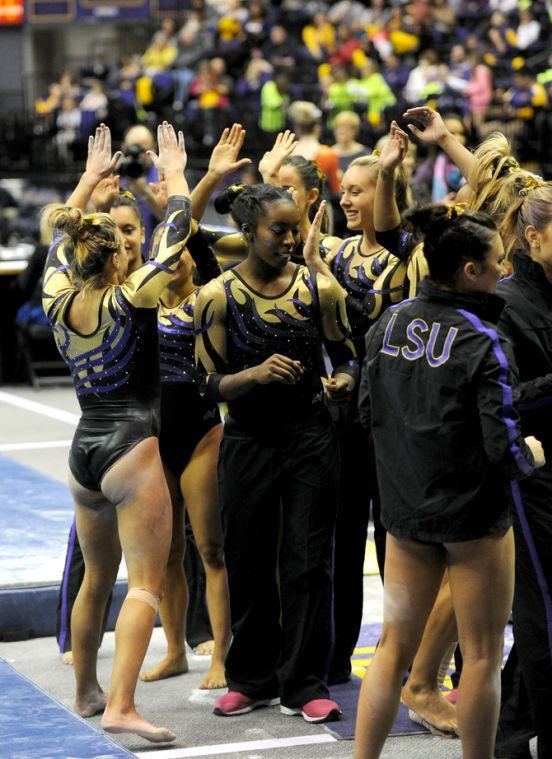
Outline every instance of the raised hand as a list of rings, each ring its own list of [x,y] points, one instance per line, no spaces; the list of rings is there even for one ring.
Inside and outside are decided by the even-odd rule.
[[[284,160],[294,152],[297,142],[294,133],[287,129],[285,132],[280,132],[277,136],[274,145],[271,150],[265,153],[259,164],[258,169],[262,176],[264,181],[267,182],[276,178]]]
[[[423,131],[409,122],[408,127],[411,132],[422,141],[432,144],[438,144],[445,139],[451,134],[445,125],[442,118],[438,112],[426,106],[408,109],[404,114],[405,119],[415,119],[423,125],[424,129]]]
[[[120,177],[111,175],[100,180],[92,193],[91,200],[96,210],[102,212],[108,212],[119,195],[120,186],[119,188]]]
[[[148,184],[154,196],[156,202],[160,208],[166,209],[168,203],[168,199],[167,184],[165,179],[163,175],[159,175],[159,182],[149,182]]]
[[[88,154],[86,164],[85,173],[97,177],[98,181],[114,173],[120,162],[123,156],[122,151],[117,151],[113,156],[111,152],[111,135],[108,127],[102,123],[96,130],[94,135],[90,136],[88,142]]]
[[[165,121],[158,126],[157,134],[158,148],[158,154],[152,151],[147,151],[147,155],[154,164],[158,171],[166,176],[168,174],[183,173],[186,166],[187,160],[183,131],[179,131],[177,136],[173,126]]]
[[[409,140],[407,135],[404,131],[400,129],[396,121],[392,121],[390,128],[389,137],[382,148],[379,160],[379,169],[385,171],[394,171],[402,162],[407,155]]]
[[[231,128],[225,128],[218,143],[213,149],[209,163],[208,170],[211,174],[221,178],[225,175],[251,164],[251,160],[247,158],[239,159],[237,158],[244,142],[246,131],[241,124],[234,123]]]
[[[320,256],[320,230],[326,207],[326,201],[322,201],[313,221],[303,248],[303,254],[305,263],[310,270],[328,276],[330,272],[329,268]]]

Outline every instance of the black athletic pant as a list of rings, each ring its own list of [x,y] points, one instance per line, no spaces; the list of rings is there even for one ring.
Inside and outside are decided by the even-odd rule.
[[[189,602],[186,623],[186,639],[191,648],[213,637],[208,614],[205,595],[206,581],[203,565],[188,520],[186,520],[186,551],[184,561],[184,568],[188,585]],[[73,606],[84,577],[84,561],[76,532],[74,521],[69,536],[65,566],[58,596],[56,628],[56,637],[61,654],[71,650],[71,615]],[[110,594],[106,607],[102,629],[102,636],[106,629],[112,598]]]
[[[56,637],[60,652],[64,653],[72,650],[71,639],[71,617],[73,606],[82,583],[85,569],[84,560],[78,539],[75,520],[73,520],[69,535],[65,564],[58,597],[56,619]],[[106,630],[112,599],[111,593],[107,602],[102,625],[101,637]]]
[[[219,489],[225,540],[225,554],[229,583],[233,639],[226,661],[226,672],[229,689],[256,699],[280,697],[285,706],[297,708],[313,699],[329,697],[326,682],[328,662],[332,647],[332,543],[338,496],[339,451],[333,427],[324,409],[312,420],[254,436],[227,419],[219,459]]]
[[[341,460],[339,501],[335,533],[334,556],[334,609],[335,643],[329,670],[329,683],[342,682],[351,676],[351,658],[358,639],[362,620],[364,590],[363,583],[363,571],[371,500],[376,518],[380,515],[373,447],[359,421],[354,418],[348,421],[344,413],[337,424]]]
[[[516,577],[513,612],[513,632],[524,689],[528,699],[534,735],[538,736],[538,759],[549,759],[552,755],[552,518],[552,466],[548,464],[525,480],[513,485],[515,506],[514,517],[514,527],[516,550]],[[518,753],[511,752],[512,756],[525,756],[519,749],[519,732],[527,731],[523,714],[525,706],[521,697],[517,706],[519,718],[519,731],[513,725],[510,710],[509,726],[499,723],[500,744],[497,748],[497,756],[509,756],[509,747],[513,746]]]

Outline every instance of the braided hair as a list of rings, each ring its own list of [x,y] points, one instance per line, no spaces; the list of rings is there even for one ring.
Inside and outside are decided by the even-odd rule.
[[[45,211],[50,226],[64,233],[64,251],[70,268],[72,279],[81,289],[90,288],[94,289],[103,286],[105,279],[105,266],[112,255],[120,250],[121,245],[116,224],[112,217],[105,213],[84,214],[80,209],[76,208],[57,207],[52,210],[47,207]]]

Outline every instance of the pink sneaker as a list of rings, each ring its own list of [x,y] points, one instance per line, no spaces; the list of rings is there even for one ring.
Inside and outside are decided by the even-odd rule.
[[[301,715],[306,722],[315,723],[334,721],[340,718],[342,711],[337,703],[328,699],[316,699],[308,702],[301,708],[291,708],[281,705],[280,709],[281,713],[289,716],[296,715]]]
[[[445,697],[446,700],[453,704],[456,704],[458,695],[458,689],[454,687]]]
[[[215,701],[213,712],[217,715],[222,716],[236,716],[250,712],[259,707],[277,705],[281,702],[279,698],[254,700],[239,692],[230,691]]]

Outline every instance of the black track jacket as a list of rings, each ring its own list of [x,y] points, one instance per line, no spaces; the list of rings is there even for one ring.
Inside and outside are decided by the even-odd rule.
[[[499,283],[496,290],[507,303],[498,323],[499,330],[511,340],[521,382],[519,388],[520,394],[518,408],[520,412],[523,435],[534,435],[543,445],[547,461],[552,462],[552,286],[545,277],[543,268],[524,253],[518,251],[514,256],[514,275]]]
[[[483,293],[461,294],[440,290],[427,279],[422,282],[418,297],[388,309],[366,337],[367,354],[363,365],[359,401],[361,420],[365,425],[370,418],[374,438],[384,526],[394,537],[442,543],[470,540],[506,528],[510,523],[510,496],[508,480],[526,478],[533,470],[533,457],[519,431],[519,418],[514,406],[513,388],[517,380],[517,370],[509,343],[498,335],[494,326],[504,305],[500,297]]]

